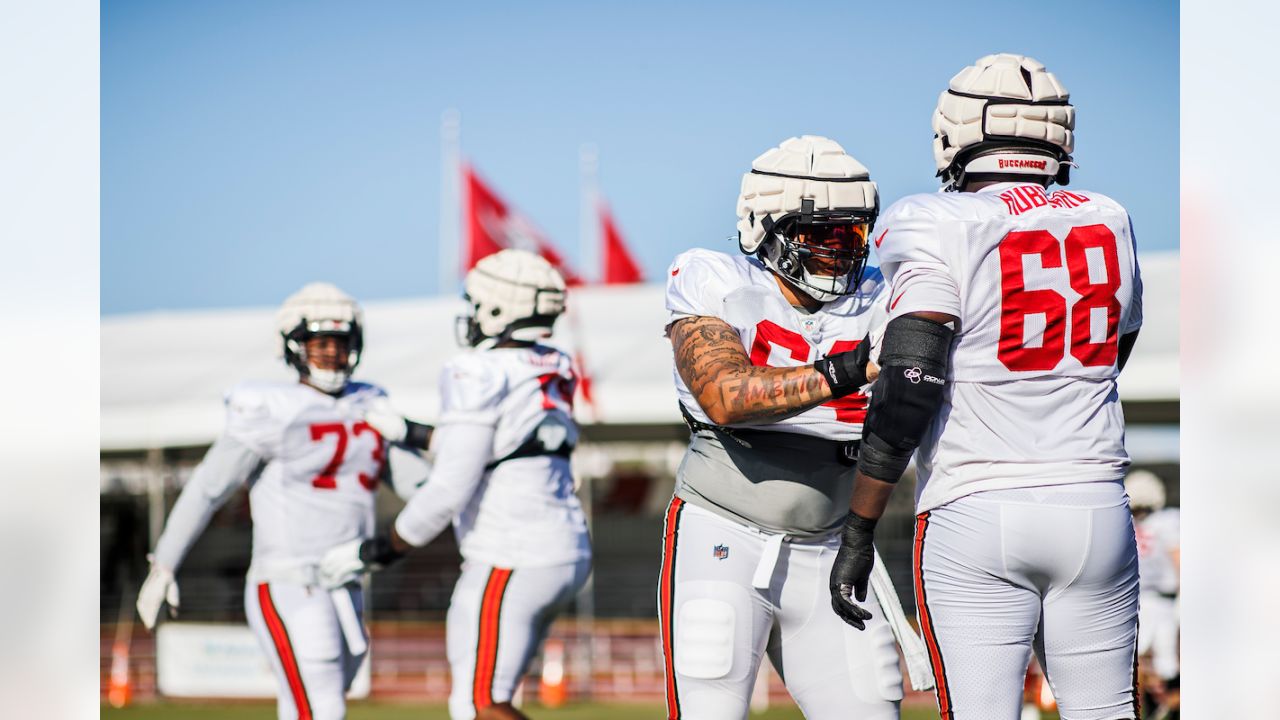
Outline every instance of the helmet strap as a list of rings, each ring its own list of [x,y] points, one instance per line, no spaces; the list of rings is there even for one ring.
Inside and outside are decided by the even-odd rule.
[[[316,389],[328,394],[338,395],[346,386],[351,373],[347,370],[322,370],[312,367],[308,367],[308,372],[303,374],[301,379]]]

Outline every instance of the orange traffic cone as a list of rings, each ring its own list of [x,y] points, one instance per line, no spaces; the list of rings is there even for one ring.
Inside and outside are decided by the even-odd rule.
[[[558,640],[548,640],[546,647],[539,690],[539,700],[545,707],[554,708],[562,707],[567,699],[567,690],[564,667],[565,651],[563,642]]]
[[[129,671],[129,647],[127,642],[118,639],[113,643],[111,664],[107,697],[109,704],[115,708],[122,708],[128,705],[131,699],[131,691]]]
[[[1046,678],[1041,677],[1039,691],[1038,704],[1041,710],[1046,712],[1057,710],[1056,700]]]

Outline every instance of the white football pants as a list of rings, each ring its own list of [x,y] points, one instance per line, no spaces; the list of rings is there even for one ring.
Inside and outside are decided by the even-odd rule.
[[[1138,648],[1139,656],[1151,651],[1152,657],[1152,668],[1163,680],[1169,680],[1179,675],[1179,621],[1176,599],[1153,592],[1147,592],[1140,595]]]
[[[307,586],[280,582],[250,582],[246,584],[245,605],[248,622],[270,662],[278,680],[278,720],[342,720],[345,716],[345,696],[365,654],[353,655],[348,648],[333,601],[327,590],[314,585]],[[363,594],[358,585],[349,584],[344,590],[348,593],[358,618],[363,618]]]
[[[571,564],[509,569],[465,561],[452,596],[446,619],[447,653],[451,669],[450,717],[454,720],[472,720],[479,709],[510,700],[555,617],[570,603],[590,574],[590,558]]]
[[[1122,484],[1102,482],[978,492],[918,515],[914,541],[915,589],[919,621],[933,665],[940,716],[945,720],[1018,720],[1022,704],[1023,684],[1033,646],[1064,720],[1105,720],[1137,717],[1136,662],[1138,594],[1138,564],[1134,528]]]
[[[895,639],[871,589],[864,606],[873,613],[864,632],[847,625],[834,613],[828,588],[831,568],[839,543],[837,535],[818,542],[792,541],[721,517],[675,497],[668,508],[658,595],[662,646],[665,659],[668,720],[745,720],[760,663],[766,653],[804,714],[809,720],[886,720],[898,718],[903,689]]]

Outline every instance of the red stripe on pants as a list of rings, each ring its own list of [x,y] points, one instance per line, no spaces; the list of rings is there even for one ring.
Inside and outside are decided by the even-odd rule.
[[[293,652],[287,631],[274,606],[267,583],[259,583],[258,588],[258,597],[262,613],[283,667],[290,691],[298,711],[298,720],[312,720],[312,715],[309,703],[296,658]]]
[[[477,711],[494,704],[492,693],[493,680],[496,670],[501,604],[512,570],[500,568],[492,568],[482,597],[477,640],[477,658],[473,676],[473,703]]]
[[[929,512],[924,512],[917,516],[917,521],[913,549],[914,588],[917,605],[918,619],[926,644],[935,680],[935,686],[940,717],[949,720],[954,718],[949,689],[946,679],[945,668],[928,609],[923,578],[923,549],[925,534],[928,524]]]
[[[666,687],[666,698],[669,720],[679,720],[680,712],[674,667],[673,632],[674,580],[674,568],[676,553],[676,540],[679,518],[684,501],[674,496],[667,511],[664,529],[663,563],[661,569],[659,590],[661,638],[665,663]]]

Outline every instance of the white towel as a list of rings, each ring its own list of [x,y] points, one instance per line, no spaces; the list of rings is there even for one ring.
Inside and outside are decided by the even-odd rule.
[[[935,680],[924,643],[907,621],[904,612],[890,578],[877,551],[875,555],[870,581],[906,661],[912,689],[918,691],[930,690],[935,686]]]

